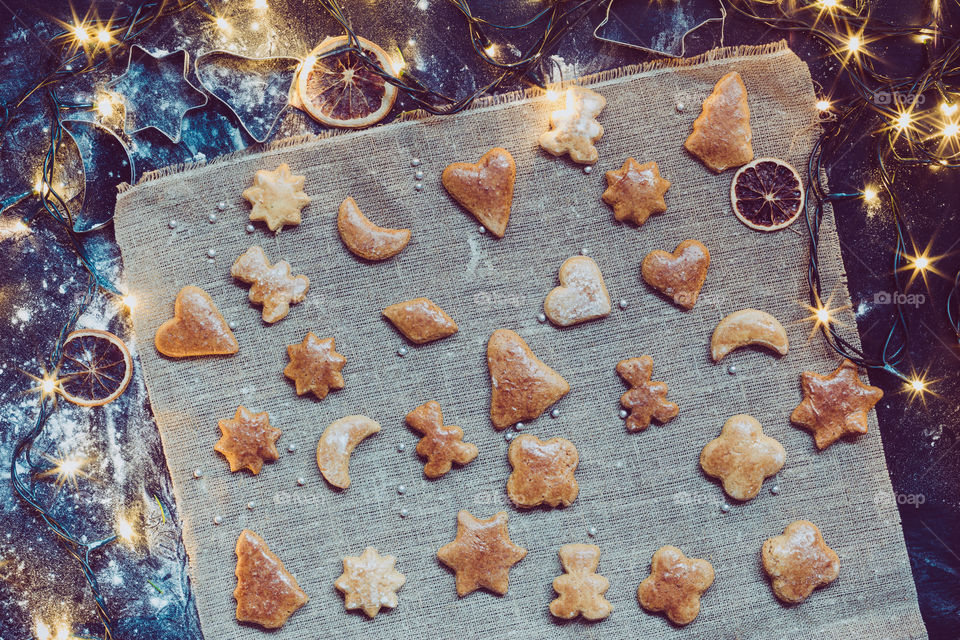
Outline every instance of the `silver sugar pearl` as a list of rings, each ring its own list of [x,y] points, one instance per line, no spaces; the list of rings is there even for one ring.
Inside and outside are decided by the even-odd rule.
[[[215,525],[219,525],[223,523],[223,519],[222,517],[218,515],[213,518],[213,522]]]
[[[592,526],[588,529],[587,534],[591,537],[595,537],[597,534],[597,528]]]
[[[625,310],[629,306],[629,302],[625,299],[621,299],[620,301],[619,299],[618,305],[621,310]]]
[[[726,513],[730,511],[731,507],[728,503],[723,503],[720,508],[721,512]]]
[[[217,205],[218,210],[222,211],[226,210],[227,206],[227,203],[223,201],[219,201]]]
[[[228,322],[228,326],[231,330],[235,330],[237,327],[237,322],[232,320]]]
[[[557,418],[560,416],[560,412],[559,408],[554,408],[550,413],[551,417],[553,418]]]
[[[175,219],[171,219],[168,223],[168,228],[173,229],[177,228],[178,224],[178,223]]]
[[[292,443],[290,443],[287,447],[287,451],[291,453],[294,453],[297,449],[296,445]]]
[[[514,425],[514,429],[518,431],[521,431],[525,426],[523,422],[519,422]]]
[[[193,475],[194,478],[198,479],[203,477],[203,471],[198,468],[194,470]]]
[[[252,233],[255,231],[255,227],[252,223],[248,223],[245,228],[247,233]]]
[[[403,443],[401,443],[397,445],[397,451],[402,453],[403,452],[405,451],[406,447],[407,446]]]
[[[406,518],[409,514],[409,510],[405,508],[402,508],[399,513],[400,517],[402,518]]]
[[[685,106],[683,102],[677,102],[676,104],[676,108],[677,112],[682,112],[685,110]]]
[[[206,254],[208,258],[212,259],[216,257],[217,253],[216,249],[211,248],[207,250]]]
[[[770,493],[773,495],[779,495],[781,490],[779,485],[773,485],[770,489]]]
[[[254,509],[256,505],[254,501],[251,501],[246,504],[246,508],[249,510],[253,510]]]
[[[420,166],[422,161],[418,158],[413,158],[411,161],[411,166],[416,167]]]
[[[583,168],[583,172],[588,175],[592,173],[593,169],[593,165],[588,165]]]
[[[306,479],[302,477],[298,477],[296,480],[297,485],[302,486],[306,485]]]
[[[214,213],[210,213],[207,218],[209,223],[214,223],[216,222],[218,218],[216,214]]]
[[[424,176],[424,174],[422,170],[417,170],[415,173],[415,179],[418,180],[422,180]]]
[[[399,495],[403,495],[406,494],[407,490],[406,486],[402,484],[401,484],[397,486],[396,490]]]
[[[415,183],[414,187],[417,191],[421,191],[423,188],[423,184],[422,182],[419,182]]]
[[[511,432],[508,432],[504,434],[504,439],[508,442],[512,441],[514,439],[515,435],[515,434]]]
[[[401,357],[402,357],[408,354],[408,350],[406,346],[402,346],[397,349],[397,355]]]
[[[587,256],[588,254],[588,250],[587,248],[583,248],[580,250],[580,254],[583,256]]]
[[[737,373],[737,367],[735,364],[732,364],[728,365],[727,370],[728,374],[733,375]]]
[[[622,408],[619,412],[619,416],[622,420],[627,418],[629,414],[628,414],[627,410],[623,409]]]
[[[478,230],[480,234],[485,234],[487,230],[486,229],[483,225],[479,226]]]
[[[544,313],[540,313],[537,317],[537,321],[540,323],[544,323],[548,320],[547,319]]]

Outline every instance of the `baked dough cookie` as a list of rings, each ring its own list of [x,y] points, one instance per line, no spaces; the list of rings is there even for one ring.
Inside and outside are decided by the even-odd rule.
[[[298,303],[305,299],[310,282],[306,275],[292,276],[290,264],[283,260],[271,265],[263,249],[258,246],[253,246],[237,258],[231,268],[231,276],[251,285],[247,296],[252,303],[263,305],[262,318],[265,322],[274,323],[285,317],[289,312],[291,304]]]
[[[680,549],[670,545],[659,548],[654,554],[651,563],[651,574],[640,585],[637,592],[638,601],[645,610],[655,613],[664,612],[670,621],[678,625],[688,625],[699,615],[701,596],[714,582],[714,571],[712,565],[706,560],[686,557]]]
[[[340,204],[337,222],[340,238],[349,251],[361,258],[368,260],[378,261],[387,259],[401,252],[410,241],[411,233],[410,229],[390,229],[377,226],[364,216],[356,202],[352,197],[348,197]]]
[[[463,441],[464,432],[459,426],[444,424],[441,406],[436,401],[429,401],[407,414],[405,420],[410,428],[423,435],[416,448],[418,454],[428,460],[424,465],[424,474],[430,478],[437,478],[446,474],[451,469],[453,462],[463,466],[478,456],[478,446]]]
[[[480,588],[484,588],[498,595],[505,595],[508,590],[510,568],[525,557],[527,550],[513,543],[510,539],[507,527],[508,515],[503,510],[486,520],[476,518],[466,510],[460,510],[457,517],[457,534],[455,540],[441,547],[437,553],[439,560],[455,572],[457,594],[462,597]]]
[[[600,270],[594,259],[584,256],[574,256],[564,261],[559,270],[559,286],[550,291],[544,302],[544,314],[556,325],[567,326],[607,316],[611,310],[610,298]]]
[[[652,419],[662,424],[670,421],[678,415],[679,409],[677,404],[667,400],[668,386],[664,381],[652,381],[653,360],[651,356],[645,355],[638,358],[632,358],[618,362],[616,372],[632,387],[620,397],[621,405],[630,412],[625,423],[628,431],[642,431],[649,427]]]
[[[720,435],[705,446],[700,455],[700,465],[707,475],[721,479],[724,490],[731,498],[742,501],[750,500],[757,496],[765,479],[778,473],[785,464],[786,451],[778,441],[764,434],[760,423],[751,416],[743,414],[730,417],[724,425]]]
[[[581,615],[586,619],[592,621],[600,620],[609,616],[613,609],[612,605],[604,596],[609,587],[609,581],[604,577],[595,573],[598,567],[601,551],[598,546],[590,544],[567,544],[560,547],[559,552],[560,561],[565,573],[554,579],[553,587],[559,596],[550,603],[549,610],[556,617],[569,620]]]
[[[599,157],[595,144],[602,136],[604,132],[603,127],[596,119],[607,103],[601,94],[580,86],[572,86],[565,93],[565,109],[553,111],[550,117],[550,129],[539,137],[539,145],[554,156],[569,154],[571,161],[582,164],[595,164]]]
[[[522,508],[529,508],[545,504],[550,507],[569,506],[577,497],[579,490],[578,484],[574,476],[579,460],[577,449],[570,441],[557,437],[542,441],[532,434],[522,434],[511,442],[508,452],[508,459],[513,470],[508,479],[507,486],[507,494],[515,506]]]
[[[319,339],[312,332],[308,332],[301,344],[287,346],[287,351],[290,362],[284,369],[284,375],[295,382],[297,395],[313,392],[316,398],[322,400],[332,390],[343,389],[345,382],[341,372],[346,363],[346,359],[336,351],[334,338]]]
[[[405,583],[406,577],[395,569],[396,559],[393,555],[381,556],[374,547],[366,547],[362,555],[357,557],[347,556],[343,558],[343,572],[335,582],[335,587],[344,594],[345,606],[347,610],[361,610],[370,618],[374,618],[382,607],[396,608],[398,601],[397,592]]]
[[[317,464],[324,478],[332,485],[341,489],[347,489],[351,482],[349,474],[349,460],[351,454],[358,444],[368,437],[380,431],[381,427],[378,423],[363,415],[350,415],[330,423],[322,434],[318,443],[316,455]]]
[[[155,335],[155,346],[158,352],[166,356],[175,358],[212,355],[228,355],[237,353],[239,346],[234,334],[210,297],[204,290],[194,286],[185,286],[179,292],[175,301],[174,317],[164,322],[158,329]]]
[[[771,314],[755,309],[744,309],[727,315],[719,322],[711,337],[711,357],[717,363],[732,351],[741,347],[752,345],[764,347],[781,355],[786,355],[789,349],[789,341],[785,330],[781,323]]]
[[[768,539],[764,542],[761,553],[763,567],[771,581],[771,586],[775,594],[781,601],[792,604],[803,602],[810,596],[814,589],[827,585],[838,578],[840,567],[840,561],[837,555],[825,542],[819,529],[809,521],[799,520],[791,523],[786,527],[783,534]]]
[[[716,84],[710,96],[704,101],[701,113],[694,122],[693,129],[684,146],[692,154],[697,157],[712,171],[720,173],[729,168],[740,166],[753,160],[752,137],[747,91],[740,75],[734,71],[723,76]]]
[[[267,412],[255,413],[240,405],[232,419],[220,420],[218,424],[222,436],[214,446],[215,450],[226,457],[232,473],[246,468],[255,475],[261,471],[264,462],[273,462],[279,459],[279,453],[275,444],[282,431],[271,426]]]
[[[512,330],[499,329],[490,336],[487,348],[487,359],[491,382],[491,420],[496,429],[503,429],[522,421],[532,420],[540,415],[549,407],[569,392],[570,387],[566,380],[536,357],[522,338]]]
[[[269,548],[266,542],[252,530],[242,530],[236,544],[237,562],[235,572],[238,582],[233,594],[237,602],[236,619],[240,622],[255,623],[267,629],[276,629],[282,627],[291,615],[306,603],[309,598],[299,586],[294,576],[286,570],[282,562]]]
[[[803,400],[793,411],[790,417],[792,422],[811,431],[818,449],[824,449],[844,436],[865,434],[868,429],[867,414],[883,396],[882,389],[861,382],[856,364],[845,358],[838,368],[826,377],[810,371],[801,372],[801,384],[804,396]]]
[[[277,231],[286,225],[299,225],[301,221],[301,210],[310,202],[310,198],[303,192],[305,177],[293,175],[288,165],[284,162],[273,171],[263,170],[257,171],[254,178],[254,185],[243,191],[242,195],[253,207],[249,216],[250,221],[265,221],[270,231]]]
[[[458,326],[454,321],[443,309],[427,298],[421,297],[391,305],[382,310],[382,314],[408,339],[416,344],[422,344],[441,339],[454,334],[458,331]]]
[[[516,166],[512,155],[505,149],[497,147],[486,152],[476,164],[461,162],[453,163],[445,168],[441,176],[442,184],[449,194],[466,209],[487,229],[499,239],[504,236],[509,220],[513,197],[516,174]]]
[[[641,265],[641,275],[648,284],[679,306],[688,310],[694,307],[706,278],[710,260],[710,253],[706,246],[694,239],[687,239],[678,244],[672,254],[661,250],[654,250],[647,254]]]
[[[639,163],[630,156],[619,170],[610,170],[605,173],[608,187],[602,195],[602,200],[613,208],[615,219],[622,222],[629,221],[639,226],[643,225],[651,214],[664,213],[667,208],[664,197],[671,184],[668,180],[662,178],[656,162]]]

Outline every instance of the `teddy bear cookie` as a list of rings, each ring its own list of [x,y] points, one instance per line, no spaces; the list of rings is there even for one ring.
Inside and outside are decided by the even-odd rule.
[[[664,612],[671,622],[678,625],[688,625],[699,615],[701,595],[714,583],[714,571],[712,565],[706,560],[686,557],[680,549],[668,545],[657,550],[652,557],[650,576],[643,580],[638,589],[637,595],[640,605],[646,610],[653,613]]]
[[[507,527],[508,515],[504,510],[487,519],[478,519],[465,510],[460,510],[457,517],[457,533],[455,539],[438,550],[437,555],[440,561],[455,572],[457,596],[463,597],[481,587],[499,595],[507,594],[509,584],[509,569],[525,557],[527,550],[513,543],[509,536]]]
[[[299,225],[301,221],[301,211],[311,200],[304,192],[305,177],[293,175],[288,165],[284,162],[274,170],[258,170],[255,175],[253,185],[242,192],[243,197],[253,206],[249,217],[250,221],[264,221],[270,230],[276,232],[286,225]]]
[[[320,400],[326,397],[330,390],[342,389],[346,384],[341,372],[346,363],[346,359],[336,351],[334,338],[319,339],[312,332],[308,332],[301,344],[287,346],[289,362],[283,372],[286,377],[294,381],[297,395],[302,395],[311,392]]]
[[[585,256],[574,256],[564,261],[559,270],[559,286],[550,291],[544,302],[544,313],[549,320],[559,326],[567,326],[607,316],[611,310],[610,298],[599,268],[593,259]]]
[[[165,356],[177,358],[213,355],[230,355],[238,352],[239,346],[234,334],[211,298],[204,290],[194,286],[185,286],[179,292],[175,301],[173,318],[166,321],[158,328],[155,337],[155,346],[158,352]]]
[[[599,563],[601,551],[598,546],[590,544],[567,544],[560,547],[559,554],[564,573],[553,580],[553,588],[559,596],[549,604],[550,613],[558,618],[570,620],[580,615],[591,621],[601,620],[609,616],[613,609],[612,605],[604,596],[609,587],[609,581],[604,577],[596,573]]]
[[[778,473],[785,464],[786,451],[778,441],[764,434],[760,423],[753,417],[744,414],[730,417],[724,425],[719,436],[706,445],[700,454],[700,465],[706,474],[721,480],[725,492],[732,498],[742,501],[750,500],[757,496],[765,479]]]
[[[694,239],[687,239],[678,244],[672,254],[661,250],[654,250],[647,254],[641,264],[641,274],[645,282],[682,308],[688,310],[694,307],[706,278],[710,260],[710,253],[706,246]]]
[[[653,360],[648,354],[637,358],[632,358],[618,362],[616,372],[632,387],[620,397],[621,405],[629,412],[625,424],[628,431],[642,431],[649,427],[653,418],[662,425],[678,416],[679,408],[677,404],[666,399],[668,388],[667,383],[660,381],[652,381]]]
[[[274,462],[280,458],[276,443],[283,431],[271,426],[267,412],[255,413],[240,404],[232,419],[220,420],[218,424],[222,436],[214,446],[215,450],[223,455],[228,461],[231,473],[245,468],[255,475],[261,471],[264,462]]]
[[[883,396],[882,389],[861,382],[856,364],[845,358],[838,368],[826,377],[810,371],[801,372],[801,382],[804,398],[791,414],[790,421],[811,431],[818,449],[825,449],[842,437],[866,433],[868,429],[867,414]]]
[[[431,479],[443,476],[452,468],[452,464],[464,465],[475,459],[478,454],[478,446],[463,441],[464,432],[460,427],[453,425],[444,425],[440,404],[431,400],[408,413],[405,419],[407,425],[423,436],[416,447],[418,455],[428,460],[424,465],[424,474]]]
[[[238,257],[232,266],[230,272],[233,277],[251,285],[247,296],[252,303],[262,305],[262,318],[264,322],[273,323],[285,317],[289,312],[291,304],[302,302],[306,296],[310,282],[306,275],[292,276],[290,264],[283,260],[271,265],[263,249],[258,246],[252,246],[244,253]]]
[[[370,618],[374,618],[380,611],[382,607],[395,608],[398,604],[397,592],[405,583],[406,577],[395,569],[396,558],[390,555],[381,556],[374,547],[366,547],[363,553],[357,557],[347,556],[343,558],[343,573],[335,581],[335,586],[344,596],[345,609],[350,610],[361,610]]]
[[[522,434],[511,441],[508,453],[508,458],[513,470],[508,479],[507,492],[510,499],[517,507],[529,508],[545,504],[551,507],[568,506],[577,498],[579,487],[574,475],[579,461],[577,449],[570,441],[557,437],[542,441],[532,434]]]
[[[445,189],[455,200],[476,217],[483,227],[500,239],[504,236],[509,220],[513,198],[516,173],[516,166],[512,155],[505,149],[497,147],[486,152],[476,164],[461,162],[453,163],[444,169],[441,176],[441,181]]]
[[[416,344],[422,344],[438,340],[454,334],[458,331],[458,327],[454,320],[441,308],[429,299],[422,297],[390,305],[383,309],[382,314],[408,339]]]
[[[747,90],[739,73],[734,71],[723,76],[716,84],[710,96],[704,101],[701,114],[694,120],[693,129],[684,146],[690,153],[698,158],[712,171],[720,173],[729,168],[744,165],[754,158]]]
[[[651,215],[664,213],[668,208],[663,197],[672,184],[661,176],[656,162],[639,163],[630,156],[619,170],[609,170],[605,175],[608,185],[602,196],[602,200],[613,208],[614,216],[617,221],[629,221],[638,226],[643,225]]]
[[[286,570],[283,563],[269,548],[263,538],[249,530],[242,530],[235,546],[237,561],[235,573],[238,582],[233,594],[237,602],[236,619],[240,622],[257,624],[266,629],[277,629],[283,626],[291,615],[308,602],[308,596],[299,586],[294,576]]]
[[[343,243],[351,253],[366,260],[377,261],[385,260],[398,254],[407,246],[411,237],[411,229],[392,229],[380,227],[372,223],[362,212],[353,197],[348,197],[340,205],[337,218],[338,232]]]
[[[539,145],[554,156],[568,154],[572,161],[581,164],[593,164],[598,161],[599,155],[595,143],[602,137],[604,130],[596,118],[606,105],[606,100],[601,94],[580,86],[572,86],[565,93],[565,108],[551,112],[549,129],[539,137]]]
[[[350,415],[330,423],[324,431],[318,443],[316,454],[317,465],[323,476],[331,485],[344,490],[350,486],[349,465],[350,456],[358,444],[368,437],[380,431],[381,427],[378,423],[363,415]]]
[[[811,522],[799,520],[788,524],[783,534],[768,539],[764,542],[761,553],[761,558],[764,570],[770,579],[773,592],[781,601],[792,604],[800,603],[807,599],[815,589],[827,585],[838,578],[840,567],[839,557],[825,542],[819,529]]]
[[[487,349],[487,359],[491,382],[491,420],[496,429],[503,429],[519,422],[535,419],[568,392],[570,388],[566,380],[536,357],[522,338],[512,330],[499,329],[490,336]]]

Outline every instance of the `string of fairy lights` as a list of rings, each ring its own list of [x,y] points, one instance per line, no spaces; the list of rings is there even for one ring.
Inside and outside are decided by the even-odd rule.
[[[911,393],[921,396],[930,389],[923,373],[904,371],[910,331],[902,299],[916,279],[940,273],[935,264],[942,258],[914,245],[901,209],[896,180],[896,168],[926,165],[936,170],[960,167],[960,38],[941,32],[936,8],[926,24],[907,27],[872,18],[864,0],[773,0],[730,0],[734,12],[779,30],[801,32],[820,40],[842,64],[840,74],[849,80],[854,95],[839,100],[823,95],[817,103],[825,127],[809,159],[806,220],[811,251],[808,269],[811,321],[837,352],[864,367],[884,370],[904,381]],[[79,260],[90,273],[89,284],[78,307],[65,322],[42,372],[35,377],[39,403],[36,419],[15,449],[10,478],[17,493],[45,522],[80,566],[93,596],[105,640],[114,638],[115,627],[91,564],[91,553],[118,539],[132,539],[136,524],[119,515],[111,536],[92,542],[70,530],[41,495],[32,479],[52,477],[57,485],[83,477],[85,461],[79,456],[34,456],[33,448],[56,405],[58,367],[66,337],[99,289],[108,292],[129,309],[136,302],[101,274],[85,252],[82,237],[73,230],[76,213],[53,185],[63,131],[62,112],[73,109],[94,109],[102,118],[112,115],[117,97],[102,93],[90,104],[69,104],[61,101],[56,87],[65,80],[102,69],[158,20],[192,9],[208,17],[211,28],[226,32],[234,26],[203,0],[156,0],[141,3],[129,13],[102,20],[90,14],[59,23],[62,30],[49,41],[49,70],[18,95],[0,105],[0,137],[34,96],[46,97],[50,113],[48,146],[33,187],[0,201],[0,211],[32,198],[37,200],[36,212],[16,221],[9,233],[28,234],[36,214],[45,214],[64,231]],[[327,57],[350,51],[408,98],[413,105],[432,114],[454,114],[468,107],[475,99],[513,81],[538,87],[557,96],[548,82],[549,53],[574,25],[607,0],[549,0],[527,20],[515,25],[497,24],[475,15],[466,0],[447,0],[462,18],[470,44],[479,59],[496,72],[493,79],[463,96],[450,96],[421,84],[400,59],[386,69],[364,51],[339,0],[316,0],[348,37],[348,45],[322,54]],[[824,295],[819,266],[819,231],[828,202],[857,197],[872,207],[885,200],[890,210],[895,246],[891,264],[896,313],[880,354],[870,356],[843,337],[830,296]],[[820,179],[865,130],[873,131],[874,160],[881,179],[849,193],[828,191]],[[915,76],[890,78],[880,70],[872,50],[878,42],[895,38],[912,39],[926,54],[926,64]],[[37,620],[33,633],[38,640],[74,638],[68,621]],[[960,271],[946,301],[947,316],[960,344]],[[535,31],[535,38],[517,55],[499,55],[508,35]],[[267,0],[250,0],[251,8],[269,11]],[[935,106],[923,109],[932,96]]]

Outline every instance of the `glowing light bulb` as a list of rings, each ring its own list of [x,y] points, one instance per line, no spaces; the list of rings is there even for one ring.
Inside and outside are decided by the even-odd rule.
[[[820,4],[824,9],[831,10],[837,8],[839,4],[838,0],[820,0]]]
[[[494,43],[490,43],[482,50],[489,56],[493,56],[497,51],[497,45]]]
[[[86,28],[81,25],[77,25],[73,27],[73,33],[76,40],[80,43],[84,43],[89,42],[90,36]]]
[[[551,101],[555,101],[559,99],[559,94],[556,90],[550,89],[546,93],[547,100]]]
[[[70,640],[71,636],[69,624],[64,623],[58,627],[54,636],[54,640]]]
[[[114,111],[112,98],[106,96],[99,99],[96,104],[96,109],[100,116],[107,118],[113,115]]]
[[[910,112],[902,112],[897,118],[895,122],[896,126],[898,130],[902,130],[908,128],[912,122],[912,118]]]
[[[119,538],[128,544],[132,543],[136,540],[137,535],[130,521],[125,516],[121,515],[117,517],[116,528],[116,533]]]
[[[849,38],[847,45],[847,49],[850,53],[855,54],[859,52],[861,48],[862,44],[860,38],[855,35]]]
[[[402,56],[398,56],[395,58],[390,60],[394,70],[394,75],[398,75],[406,68],[406,64]]]
[[[34,193],[45,196],[49,191],[49,187],[42,177],[37,179],[34,185]]]
[[[940,104],[940,109],[943,114],[948,116],[953,115],[958,111],[958,104],[951,104],[944,102]]]
[[[56,389],[57,383],[56,379],[51,376],[46,376],[41,380],[41,384],[40,386],[42,394],[47,395],[54,393]]]
[[[107,44],[111,42],[112,37],[110,33],[107,29],[100,29],[97,33],[97,38],[99,42],[103,44]]]
[[[947,138],[956,136],[960,130],[960,126],[956,123],[948,123],[944,128],[942,132],[943,137],[947,137]]]
[[[815,311],[817,320],[822,324],[827,324],[830,322],[831,318],[829,310],[826,308],[820,308]]]
[[[917,270],[922,271],[926,269],[930,266],[930,259],[925,256],[918,256],[914,261],[914,265]]]
[[[22,219],[18,219],[13,225],[11,230],[15,233],[22,233],[29,232],[30,228]]]
[[[878,191],[874,187],[868,186],[864,188],[863,195],[864,201],[870,202],[875,201],[878,197]]]
[[[831,110],[831,102],[825,99],[822,99],[816,102],[816,107],[819,111],[823,112]]]
[[[135,306],[137,302],[136,296],[132,294],[127,294],[122,297],[122,304],[128,309],[132,310]]]
[[[225,18],[221,17],[216,17],[215,22],[217,28],[223,31],[226,31],[230,29],[230,24]]]
[[[52,636],[50,628],[45,622],[41,620],[37,620],[35,624],[34,633],[36,640],[51,640]]]
[[[268,9],[268,4],[266,0],[254,0],[252,5],[253,9],[260,10],[264,10]]]
[[[910,383],[910,385],[914,391],[918,392],[922,392],[925,390],[926,386],[923,380],[918,378],[914,378]]]

